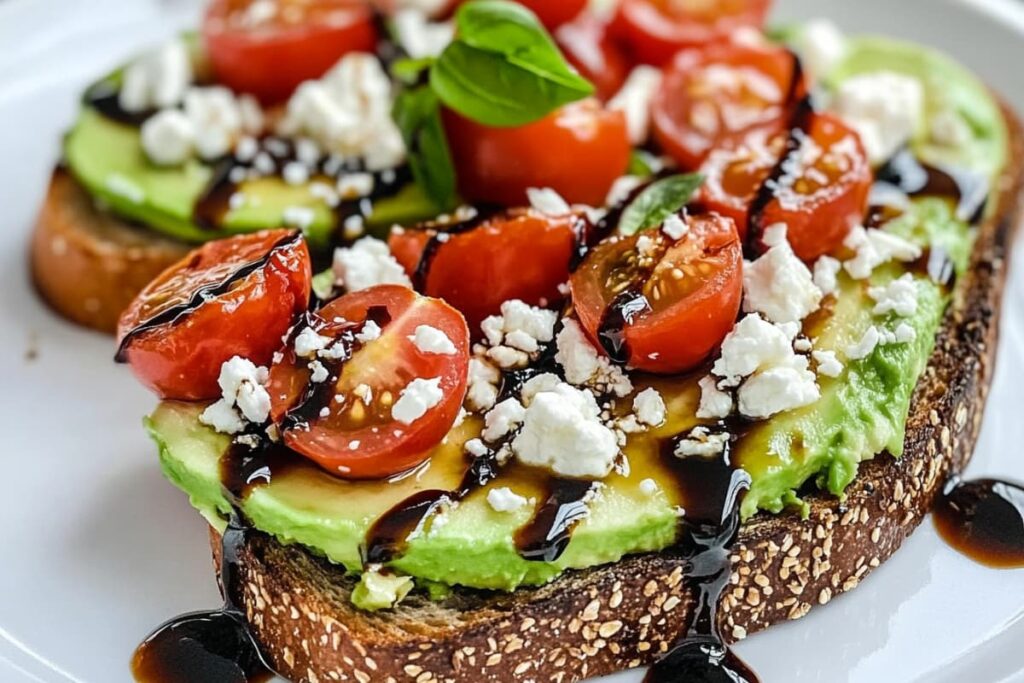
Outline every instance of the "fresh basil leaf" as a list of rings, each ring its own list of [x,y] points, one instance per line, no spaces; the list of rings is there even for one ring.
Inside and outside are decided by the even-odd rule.
[[[626,174],[646,178],[654,175],[656,159],[654,155],[649,152],[635,148],[631,153]]]
[[[518,126],[537,120],[559,107],[592,94],[595,87],[569,66],[548,33],[533,14],[520,5],[502,0],[476,0],[461,6],[457,14],[457,38],[444,51],[431,68],[430,85],[445,105],[482,124],[493,126]]]
[[[390,68],[392,76],[402,82],[411,85],[417,83],[420,79],[424,71],[430,68],[435,60],[433,57],[424,57],[420,58],[405,58],[399,59],[392,63]]]
[[[685,206],[705,179],[699,174],[679,174],[656,180],[643,189],[623,211],[618,226],[618,233],[629,235],[661,225],[668,216],[678,211]]]
[[[455,208],[456,180],[454,166],[440,115],[440,103],[433,91],[427,85],[401,90],[395,101],[392,115],[403,136],[407,149],[410,167],[417,182],[431,200],[443,211]]]

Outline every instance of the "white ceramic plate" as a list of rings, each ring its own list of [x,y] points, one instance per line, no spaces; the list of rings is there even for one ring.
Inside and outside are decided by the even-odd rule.
[[[64,129],[72,122],[78,94],[86,83],[139,48],[192,23],[198,13],[195,0],[66,0],[7,0],[0,4],[0,197],[4,220],[0,241],[0,369],[2,388],[0,479],[0,681],[117,683],[131,680],[126,664],[137,641],[162,620],[180,612],[217,605],[204,524],[180,493],[162,480],[151,444],[140,429],[140,418],[154,401],[111,359],[112,340],[62,323],[36,300],[25,268],[26,240]],[[1024,681],[1024,573],[986,570],[946,548],[927,523],[897,555],[854,592],[801,620],[748,639],[737,650],[767,682]],[[782,0],[776,18],[830,16],[847,30],[891,33],[943,47],[978,71],[1023,112],[1024,4],[1013,0]],[[971,474],[990,473],[1024,479],[1024,422],[1018,413],[1024,401],[1024,255],[1020,253],[1006,302],[999,367]],[[612,677],[605,683],[630,683],[641,678],[635,671]]]

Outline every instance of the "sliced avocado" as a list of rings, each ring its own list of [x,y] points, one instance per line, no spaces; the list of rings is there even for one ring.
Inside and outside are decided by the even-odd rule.
[[[110,120],[91,107],[85,107],[65,140],[64,153],[68,167],[89,192],[116,213],[177,239],[196,243],[228,235],[284,226],[285,211],[293,206],[314,210],[313,221],[305,231],[313,248],[326,248],[338,220],[323,200],[312,195],[309,185],[289,185],[279,178],[262,178],[241,183],[237,190],[245,200],[236,208],[228,210],[218,229],[203,229],[193,219],[194,207],[213,177],[213,168],[195,158],[178,167],[161,167],[151,163],[144,154],[138,127]],[[367,230],[379,232],[395,223],[407,224],[434,216],[438,212],[416,186],[410,185],[394,196],[376,201],[367,223]]]

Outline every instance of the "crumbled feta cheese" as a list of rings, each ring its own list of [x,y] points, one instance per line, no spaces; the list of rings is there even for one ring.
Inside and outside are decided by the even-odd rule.
[[[614,181],[605,201],[606,206],[613,206],[627,199],[633,191],[645,182],[645,179],[639,176],[629,175],[625,175],[619,177]]]
[[[814,263],[813,278],[813,282],[821,291],[823,295],[833,294],[837,289],[838,285],[837,276],[842,266],[838,260],[829,256],[822,256]]]
[[[450,9],[450,0],[397,0],[396,7],[400,9],[413,9],[432,17],[436,16]]]
[[[371,171],[397,167],[405,159],[405,148],[401,134],[391,115],[392,101],[392,84],[376,56],[369,53],[352,52],[347,54],[319,80],[302,83],[291,97],[278,127],[280,133],[289,136],[305,135],[313,139],[325,150],[343,159],[363,159],[367,168]]]
[[[451,339],[442,331],[434,327],[427,325],[419,325],[415,330],[414,334],[408,337],[421,352],[428,354],[447,355],[452,355],[458,351]]]
[[[737,391],[739,412],[745,416],[757,419],[764,419],[778,413],[809,405],[820,398],[820,391],[816,383],[815,375],[807,369],[807,357],[794,355],[786,364],[774,366],[760,371],[746,380]]]
[[[453,39],[455,30],[453,22],[430,22],[424,12],[408,8],[399,10],[392,18],[398,41],[411,58],[418,59],[438,56]]]
[[[566,319],[562,329],[557,336],[557,350],[555,359],[564,369],[566,380],[571,384],[577,386],[586,386],[621,397],[632,393],[632,383],[622,369],[614,365],[590,343],[578,322],[572,319]]]
[[[612,471],[619,449],[615,434],[601,422],[599,408],[592,394],[561,383],[554,390],[537,393],[526,412],[522,428],[512,443],[513,452],[519,461],[527,465],[546,468],[560,476],[594,479],[604,478]]]
[[[235,356],[223,364],[217,381],[222,393],[222,398],[207,408],[200,417],[201,421],[224,433],[236,433],[244,428],[244,421],[260,424],[268,420],[270,409],[270,397],[264,386],[269,377],[269,372],[266,368],[258,367],[247,359]]]
[[[810,270],[795,254],[785,238],[785,227],[780,224],[765,231],[764,242],[771,245],[767,252],[743,269],[744,311],[761,313],[770,320],[779,323],[797,322],[804,319],[820,305],[823,293],[815,284]]]
[[[484,457],[490,450],[482,440],[478,438],[474,438],[467,441],[464,445],[465,451],[476,457]]]
[[[845,56],[848,48],[845,36],[831,20],[818,18],[806,22],[796,39],[796,48],[806,69],[817,78],[824,78]]]
[[[539,188],[531,187],[526,190],[528,199],[531,207],[535,210],[543,214],[554,217],[563,216],[572,212],[571,208],[567,202],[562,198],[558,192],[551,188]]]
[[[497,512],[515,512],[527,505],[528,500],[524,497],[515,493],[508,487],[493,488],[488,492],[487,497],[488,504]]]
[[[638,421],[649,426],[659,426],[666,420],[666,406],[660,393],[655,388],[647,388],[636,395],[633,402],[633,411]]]
[[[304,230],[310,229],[315,220],[316,214],[314,209],[310,207],[300,206],[287,206],[282,212],[282,221],[286,225]]]
[[[674,213],[668,216],[662,225],[662,232],[672,240],[677,241],[689,232],[689,227],[683,219],[679,215]]]
[[[235,434],[242,431],[245,426],[244,421],[231,403],[224,399],[220,399],[209,406],[200,414],[200,422],[211,427],[217,432],[227,434]]]
[[[832,105],[834,111],[857,131],[872,164],[877,165],[887,161],[898,149],[912,138],[923,121],[924,111],[924,89],[919,79],[892,71],[879,70],[854,76],[843,81],[835,94]]]
[[[180,103],[193,79],[191,63],[187,47],[182,40],[173,40],[156,49],[141,56],[133,62],[125,69],[119,94],[119,104],[125,111],[134,112],[173,107]]]
[[[790,338],[779,327],[768,322],[755,313],[744,317],[724,339],[721,348],[721,354],[712,367],[712,373],[727,380],[730,385],[735,386],[741,378],[751,375],[760,369],[785,362],[793,356]]]
[[[863,359],[871,355],[881,340],[881,336],[878,329],[874,326],[870,326],[857,343],[847,346],[846,351],[847,357],[852,360],[858,360]]]
[[[656,481],[651,478],[646,478],[640,482],[639,486],[640,490],[644,495],[651,496],[655,495],[659,491],[659,487]]]
[[[843,365],[836,357],[835,353],[830,350],[816,350],[811,353],[816,365],[817,372],[822,375],[829,377],[837,377],[843,372]]]
[[[649,132],[651,102],[660,85],[662,74],[659,68],[641,64],[633,69],[620,89],[607,103],[607,108],[613,111],[622,111],[626,120],[628,134],[631,142],[636,145],[642,144],[647,140]]]
[[[484,417],[485,426],[481,436],[485,441],[493,443],[513,432],[525,419],[525,408],[516,398],[509,398],[494,406]]]
[[[636,242],[636,249],[638,254],[643,258],[653,258],[658,252],[659,241],[646,233],[639,236]]]
[[[176,109],[164,109],[146,120],[141,127],[141,141],[143,149],[150,160],[158,165],[173,166],[182,164],[192,156],[195,142],[195,133],[192,123],[184,113]]]
[[[325,382],[329,377],[329,372],[320,360],[313,360],[309,365],[309,369],[311,370],[310,381],[313,383],[317,384]]]
[[[348,173],[339,177],[336,184],[337,191],[341,198],[349,200],[367,196],[373,192],[375,183],[374,176],[368,173],[358,172],[360,173]]]
[[[794,350],[798,352],[805,353],[811,351],[813,347],[811,340],[805,337],[801,337],[794,340],[793,345]]]
[[[700,402],[695,416],[701,419],[717,419],[724,418],[730,415],[733,409],[733,399],[731,394],[718,388],[716,378],[711,375],[707,375],[698,382],[701,392]]]
[[[722,453],[729,441],[730,437],[728,433],[712,433],[705,427],[699,426],[692,429],[686,438],[678,440],[673,454],[681,458],[693,456],[700,457],[709,457],[716,456]]]
[[[490,347],[485,350],[485,355],[500,367],[508,369],[526,366],[532,355],[538,352],[542,343],[548,343],[553,339],[557,313],[529,305],[519,300],[509,300],[502,303],[500,315],[489,316],[482,321],[481,328]]]
[[[522,401],[525,406],[529,406],[532,402],[533,398],[539,393],[545,391],[554,391],[557,386],[562,383],[560,378],[556,375],[552,373],[543,373],[530,378],[524,383],[521,389],[520,393]]]
[[[385,242],[371,237],[365,237],[360,239],[350,247],[343,247],[335,250],[333,268],[338,284],[345,287],[349,292],[362,290],[378,284],[394,284],[411,287],[411,282],[405,271],[392,255]]]
[[[216,159],[231,152],[242,133],[242,119],[238,104],[234,95],[229,89],[220,86],[194,87],[188,89],[184,99],[184,112],[191,122],[195,133],[195,147],[200,157],[206,160]]]
[[[320,351],[326,348],[333,339],[319,334],[312,327],[304,327],[295,338],[294,345],[294,350],[296,355],[301,358],[313,358]]]
[[[943,109],[929,116],[930,134],[931,141],[941,146],[960,148],[971,140],[974,135],[968,122],[954,109]]]
[[[874,315],[882,315],[893,312],[902,317],[913,316],[917,312],[918,296],[917,286],[914,278],[909,272],[893,280],[886,285],[868,288],[868,295],[877,302],[873,309]]]
[[[380,338],[382,331],[379,325],[374,320],[367,320],[361,329],[354,336],[356,340],[364,344],[365,344]]]
[[[500,372],[491,364],[474,356],[469,362],[468,379],[468,386],[466,400],[467,407],[471,410],[481,412],[490,409],[494,404],[498,395],[498,384],[501,378]]]
[[[309,168],[301,162],[295,161],[290,161],[284,167],[282,173],[282,177],[287,184],[294,185],[304,185],[309,181],[310,175]]]
[[[895,341],[898,343],[907,343],[915,341],[917,337],[917,334],[915,328],[906,322],[900,322],[897,326],[895,332]]]
[[[843,264],[844,269],[855,279],[859,280],[868,278],[876,267],[892,260],[908,262],[918,259],[923,251],[919,246],[898,236],[881,229],[867,230],[859,226],[853,229],[844,241],[844,245],[856,252],[855,256]]]
[[[443,397],[443,393],[440,387],[440,377],[430,379],[416,378],[401,390],[399,398],[392,407],[392,418],[406,425],[410,425],[425,415],[427,411],[437,405]]]

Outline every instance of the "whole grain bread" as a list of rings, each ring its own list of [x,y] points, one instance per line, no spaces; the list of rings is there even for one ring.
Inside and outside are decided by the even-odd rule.
[[[57,168],[53,174],[36,223],[30,246],[31,273],[37,290],[45,301],[60,315],[76,323],[105,332],[114,333],[120,315],[142,288],[167,267],[182,258],[190,249],[189,245],[162,236],[150,230],[141,229],[97,207],[88,192],[65,170]]]
[[[685,579],[682,560],[656,553],[631,557],[612,565],[570,572],[547,586],[504,594],[459,590],[440,602],[413,594],[393,611],[369,613],[354,609],[349,598],[355,581],[342,570],[297,546],[286,546],[263,534],[253,533],[241,553],[241,594],[234,597],[245,609],[253,630],[278,671],[296,682],[354,681],[391,683],[572,682],[650,663],[666,651],[688,622],[695,596]],[[1012,134],[1011,165],[993,194],[997,208],[979,229],[969,273],[959,281],[927,368],[916,389],[906,431],[905,454],[898,460],[885,453],[864,464],[844,500],[816,492],[807,496],[811,514],[804,520],[797,513],[761,514],[745,523],[732,554],[732,575],[720,609],[723,633],[734,641],[779,622],[801,618],[814,608],[853,588],[897,550],[924,517],[949,474],[962,468],[972,455],[992,374],[1009,247],[1019,218],[1024,162],[1024,137],[1014,115],[1004,110]],[[210,533],[216,561],[220,549],[219,536]]]

